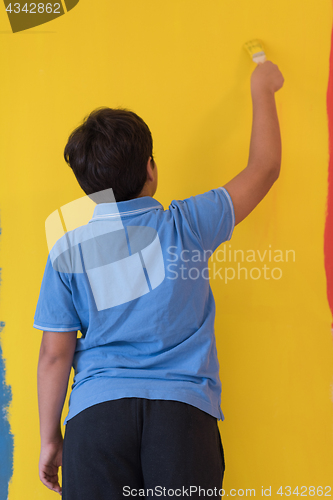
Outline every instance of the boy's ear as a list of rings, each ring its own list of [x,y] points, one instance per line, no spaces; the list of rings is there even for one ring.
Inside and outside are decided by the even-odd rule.
[[[153,157],[149,157],[147,164],[147,179],[153,180],[151,176],[151,173],[155,166],[154,161],[152,158]]]

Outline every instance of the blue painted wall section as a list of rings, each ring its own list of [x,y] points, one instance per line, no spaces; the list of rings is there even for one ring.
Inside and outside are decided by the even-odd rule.
[[[11,432],[10,425],[8,419],[8,409],[12,399],[11,386],[6,385],[5,376],[5,363],[4,363],[2,350],[0,344],[0,404],[1,408],[0,423],[0,500],[6,500],[8,496],[8,488],[13,472],[13,460],[14,438]],[[5,325],[4,322],[0,322],[0,333]]]

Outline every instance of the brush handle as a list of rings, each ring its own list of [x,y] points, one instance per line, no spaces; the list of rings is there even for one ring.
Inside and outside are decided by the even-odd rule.
[[[260,64],[264,63],[266,60],[266,56],[264,52],[260,53],[258,53],[253,55],[252,58],[255,63]]]

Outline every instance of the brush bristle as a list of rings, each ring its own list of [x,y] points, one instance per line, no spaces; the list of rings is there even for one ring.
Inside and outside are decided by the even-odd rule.
[[[244,44],[244,48],[245,48],[252,58],[257,55],[265,55],[265,53],[263,45],[261,41],[257,39],[256,39],[249,41]]]

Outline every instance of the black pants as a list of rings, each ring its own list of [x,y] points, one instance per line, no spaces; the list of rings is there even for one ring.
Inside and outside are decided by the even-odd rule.
[[[222,444],[216,418],[190,405],[175,401],[153,400],[134,398],[124,398],[95,405],[83,411],[68,421],[65,432],[62,469],[63,479],[63,500],[133,500],[134,495],[140,498],[168,498],[173,497],[199,499],[211,497],[215,499],[220,498],[225,464]]]

